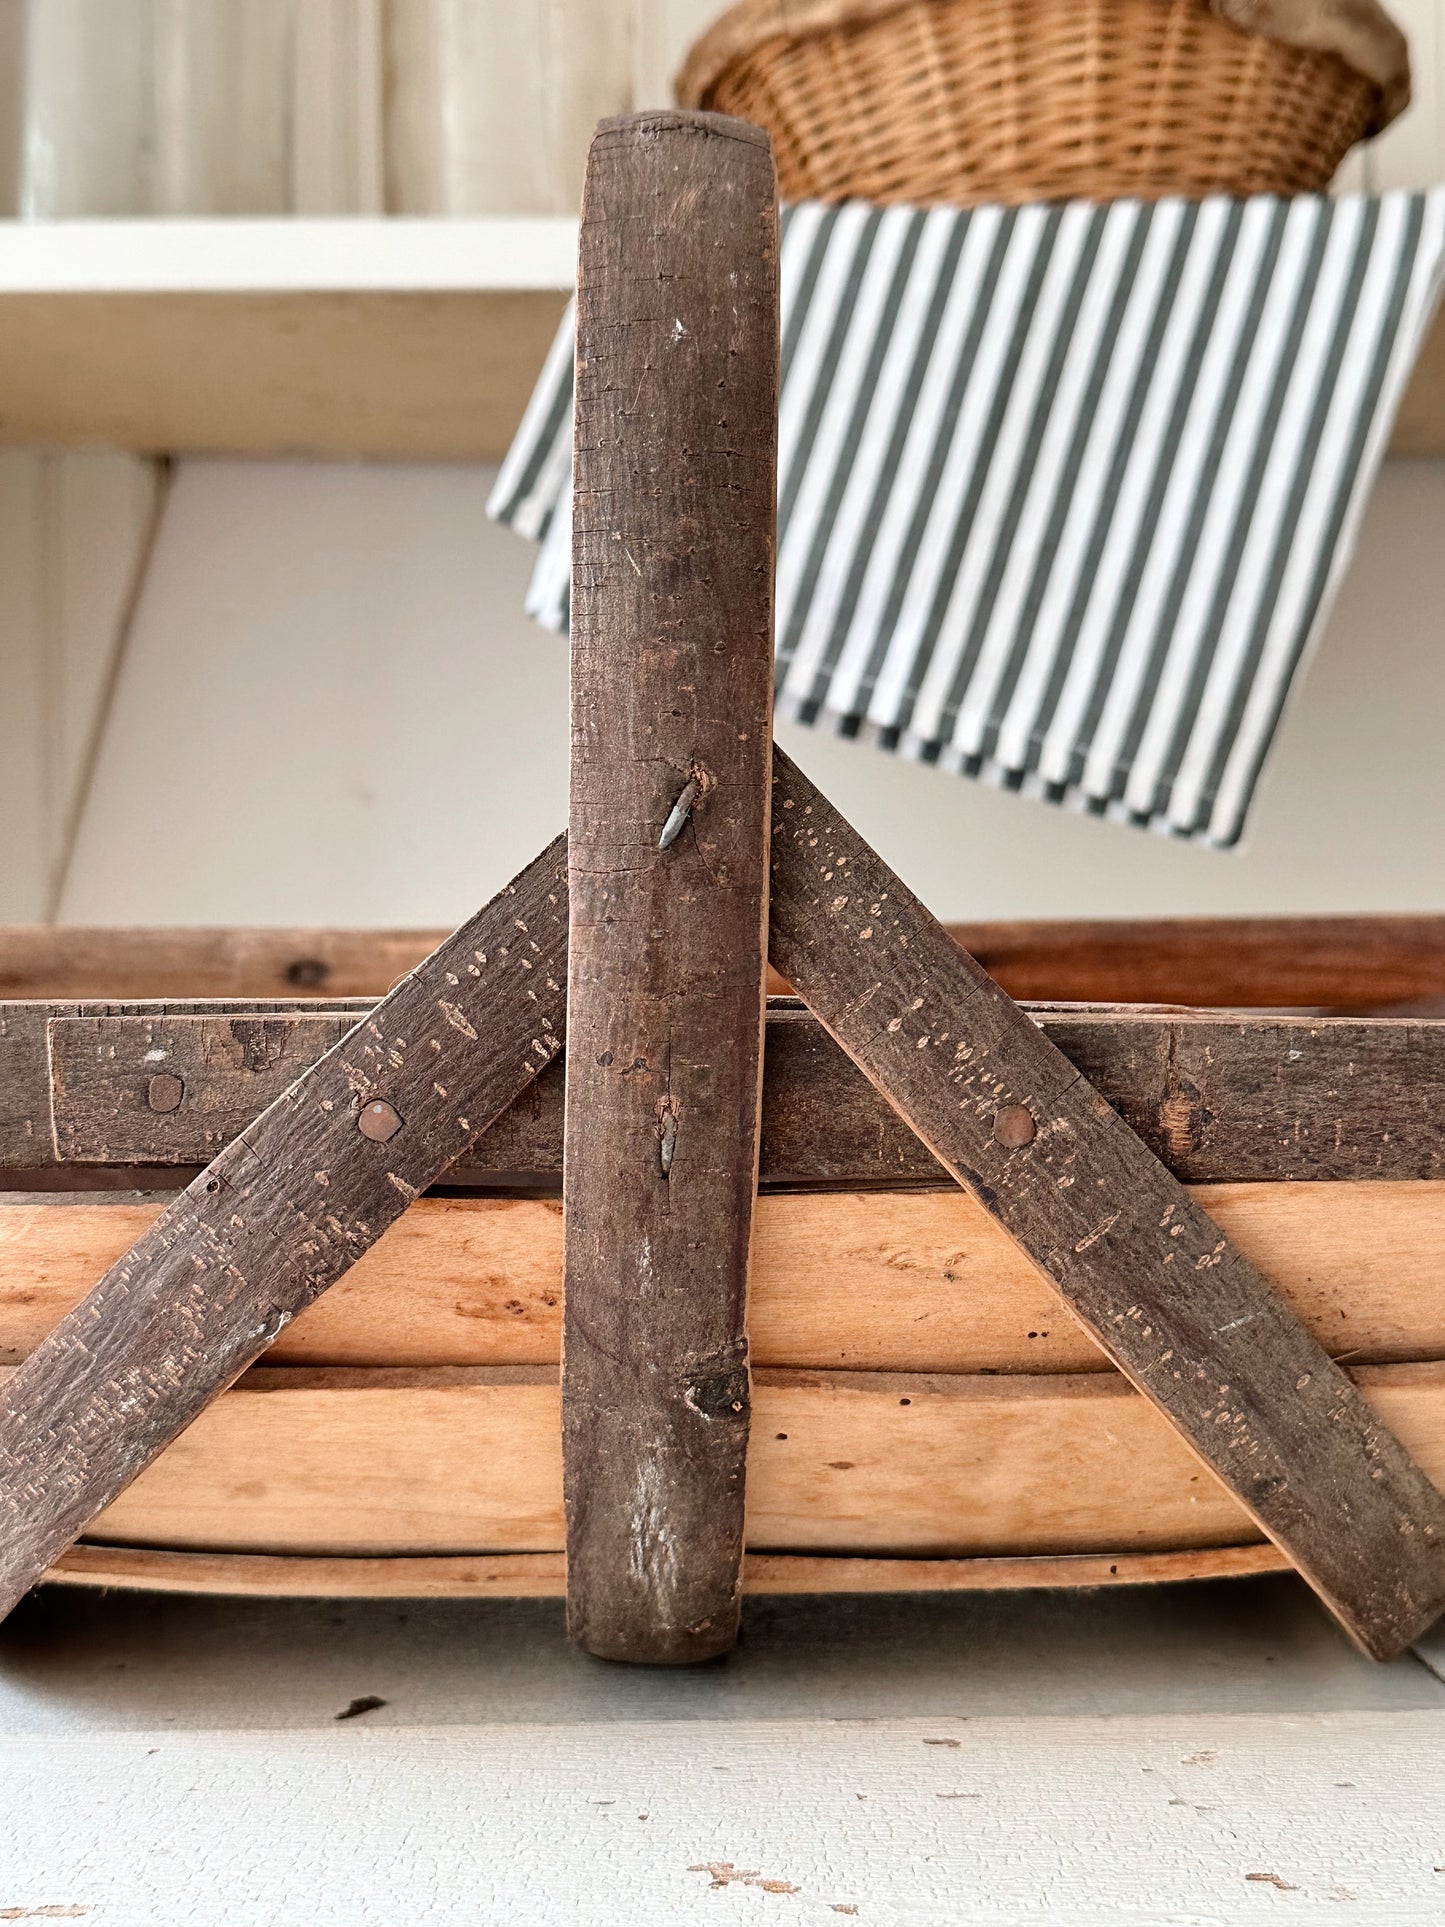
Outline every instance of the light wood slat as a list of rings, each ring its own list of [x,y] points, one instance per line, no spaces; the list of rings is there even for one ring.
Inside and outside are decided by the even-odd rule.
[[[666,1665],[712,1658],[737,1640],[748,1419],[746,1303],[763,1074],[778,389],[778,230],[772,153],[762,130],[721,116],[659,112],[602,122],[589,151],[580,235],[574,480],[569,875],[571,905],[564,1185],[566,1268],[562,1422],[567,1501],[568,1623],[572,1637],[598,1656]]]
[[[1445,1021],[1296,1019],[1235,1013],[1165,1013],[1131,1007],[1043,1008],[1029,1014],[1179,1179],[1194,1183],[1367,1178],[1385,1181],[1445,1177]],[[259,1000],[255,1004],[0,1005],[0,1165],[26,1174],[60,1163],[199,1165],[246,1125],[354,1022],[360,1011]],[[767,1018],[760,1173],[764,1183],[953,1184],[953,1180],[808,1012],[782,1001]],[[562,1071],[546,1071],[453,1170],[453,1178],[561,1175]],[[176,1110],[157,1114],[148,1103],[150,1079],[160,1070],[181,1078],[185,1096]]]
[[[774,772],[771,955],[818,1016],[932,1151],[981,1200],[1122,1368],[1289,1557],[1365,1651],[1390,1658],[1435,1619],[1445,1602],[1445,1499],[1260,1276],[1067,1060],[948,935],[780,750]]]
[[[956,1186],[950,1192],[780,1194],[761,1198],[756,1215],[750,1313],[751,1353],[757,1364],[864,1370],[1072,1372],[1109,1369],[1106,1355],[976,1202]],[[557,1364],[561,1348],[562,1234],[557,1199],[425,1198],[406,1213],[336,1286],[285,1329],[267,1353],[268,1362],[369,1366]],[[1445,1248],[1445,1183],[1389,1185],[1276,1185],[1205,1187],[1192,1194],[1333,1355],[1358,1363],[1445,1358],[1445,1294],[1439,1256]],[[0,1199],[0,1363],[18,1363],[160,1214],[160,1201],[50,1195]]]
[[[0,1393],[0,1615],[10,1608],[60,1552],[294,1317],[341,1275],[560,1049],[565,1025],[565,846],[560,838],[221,1154],[8,1380]]]
[[[762,1368],[755,1375],[749,1466],[748,1544],[752,1551],[937,1558],[1189,1551],[1246,1544],[1258,1535],[1245,1514],[1147,1401],[1116,1374],[1010,1377],[799,1372]],[[88,1539],[182,1549],[349,1555],[560,1552],[564,1541],[556,1368],[361,1371],[266,1367],[254,1370],[210,1406],[92,1526]],[[1363,1394],[1436,1479],[1445,1479],[1445,1364],[1361,1367],[1355,1375]]]
[[[66,1551],[46,1575],[46,1582],[74,1586],[233,1596],[419,1598],[539,1598],[565,1595],[565,1559],[561,1553],[363,1557],[182,1552],[80,1543]],[[1289,1562],[1268,1543],[1173,1553],[1072,1555],[1055,1558],[891,1559],[750,1554],[743,1560],[744,1595],[933,1592],[1159,1584],[1287,1571]]]

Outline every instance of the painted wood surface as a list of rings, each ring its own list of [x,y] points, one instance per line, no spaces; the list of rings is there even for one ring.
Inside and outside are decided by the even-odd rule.
[[[1190,1182],[1429,1179],[1445,1176],[1445,1021],[1276,1018],[1263,1015],[1037,1007],[1029,1014],[1177,1178]],[[212,1003],[0,1003],[0,1186],[57,1164],[199,1165],[248,1124],[300,1069],[327,1050],[366,1008],[260,1000]],[[954,1182],[809,1012],[782,1001],[771,1006],[767,1022],[760,1175],[764,1184],[950,1185]],[[559,1177],[562,1160],[562,1070],[547,1070],[454,1169],[454,1177],[532,1183]],[[149,1102],[150,1081],[161,1071],[181,1079],[176,1108],[158,1113]],[[298,976],[323,966],[285,947]]]
[[[376,1720],[288,1732],[117,1732],[11,1739],[0,1750],[0,1796],[14,1824],[7,1890],[17,1906],[70,1905],[117,1927],[146,1927],[183,1911],[195,1927],[249,1927],[301,1915],[316,1927],[384,1927],[422,1912],[439,1927],[497,1918],[514,1927],[713,1926],[717,1921],[794,1920],[812,1927],[1058,1922],[1061,1927],[1116,1927],[1121,1920],[1232,1923],[1265,1919],[1407,1923],[1437,1919],[1445,1718],[1437,1710],[1235,1715],[1195,1711],[1107,1718],[751,1719],[598,1720],[588,1724],[378,1729]]]
[[[305,1307],[347,1269],[560,1048],[565,1025],[563,844],[558,840],[222,1153],[7,1381],[0,1405],[0,1612],[8,1611],[55,1555]]]
[[[1445,1499],[1319,1345],[1090,1085],[948,935],[780,750],[775,765],[770,955],[882,1093],[1027,1253],[1117,1363],[1277,1543],[1366,1650],[1388,1658],[1435,1619],[1445,1602]]]
[[[755,1375],[748,1472],[747,1544],[753,1552],[910,1558],[1185,1552],[1246,1544],[1263,1537],[1237,1502],[1199,1462],[1153,1406],[1116,1374],[1022,1376],[818,1372],[759,1367]],[[88,1539],[172,1549],[363,1556],[562,1551],[564,1539],[558,1381],[556,1367],[366,1369],[260,1366],[218,1398],[87,1528]],[[1358,1367],[1353,1376],[1373,1411],[1396,1431],[1432,1475],[1445,1481],[1445,1364]]]
[[[980,1205],[958,1186],[928,1193],[786,1193],[763,1196],[756,1209],[749,1321],[754,1363],[827,1369],[1046,1373],[1108,1370],[1107,1356]],[[562,1220],[557,1198],[452,1197],[421,1198],[334,1287],[279,1333],[267,1362],[321,1365],[555,1365],[561,1356]],[[1445,1293],[1440,1284],[1440,1252],[1445,1246],[1445,1183],[1413,1185],[1252,1185],[1202,1188],[1192,1195],[1332,1354],[1356,1364],[1445,1358]],[[165,1200],[91,1193],[0,1196],[0,1363],[18,1363],[160,1216]]]
[[[579,256],[574,484],[569,885],[571,896],[564,1173],[565,1266],[562,1425],[568,1520],[568,1624],[573,1637],[600,1657],[669,1664],[711,1658],[736,1642],[749,1404],[745,1315],[753,1206],[757,1183],[766,977],[778,368],[778,226],[771,149],[756,128],[717,116],[657,113],[602,123],[589,151]]]
[[[498,461],[512,440],[566,303],[550,286],[492,292],[435,288],[290,292],[261,287],[237,294],[159,288],[148,292],[6,293],[0,303],[5,442],[83,448],[98,441],[140,454],[307,455],[335,460]]]

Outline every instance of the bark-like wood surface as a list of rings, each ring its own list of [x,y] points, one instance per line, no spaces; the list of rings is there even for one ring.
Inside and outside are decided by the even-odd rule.
[[[63,1163],[207,1163],[347,1034],[364,1013],[254,1015],[160,1014],[153,1017],[55,1017],[48,1026],[52,1131],[57,1158]],[[170,1080],[158,1094],[157,1079]]]
[[[1180,1180],[1194,1183],[1445,1178],[1445,1021],[1282,1017],[1236,1013],[1169,1013],[1129,1008],[1031,1009],[1029,1014]],[[259,1002],[210,1004],[0,1004],[0,1183],[25,1187],[46,1168],[84,1165],[200,1165],[249,1124],[296,1075],[351,1029],[363,1011]],[[760,1177],[763,1184],[953,1185],[951,1177],[805,1008],[784,1000],[770,1007],[766,1029]],[[542,1074],[451,1171],[453,1181],[559,1179],[562,1162],[562,1065]],[[181,1079],[177,1108],[157,1113],[149,1102],[150,1081],[161,1070]]]
[[[565,1018],[566,899],[560,838],[223,1151],[0,1389],[0,1615],[7,1611],[58,1554],[302,1310],[349,1268],[561,1047]]]
[[[774,769],[771,946],[773,960],[881,1092],[1055,1285],[1077,1317],[1277,1543],[1366,1650],[1388,1658],[1431,1623],[1445,1604],[1445,1500],[1304,1327],[1075,1068],[941,927],[781,751]]]
[[[660,113],[602,123],[590,149],[580,234],[573,535],[570,853],[571,927],[564,1187],[566,1263],[563,1381],[569,1631],[600,1657],[664,1664],[706,1659],[732,1646],[737,1631],[749,1401],[745,1306],[758,1147],[766,961],[778,331],[776,188],[767,137],[758,129],[719,117]]]

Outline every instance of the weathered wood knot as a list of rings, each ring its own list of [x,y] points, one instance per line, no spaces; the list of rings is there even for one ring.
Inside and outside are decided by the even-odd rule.
[[[694,1379],[686,1389],[685,1398],[687,1405],[704,1417],[710,1419],[731,1418],[746,1421],[750,1408],[750,1390],[748,1374],[745,1369],[729,1369]]]

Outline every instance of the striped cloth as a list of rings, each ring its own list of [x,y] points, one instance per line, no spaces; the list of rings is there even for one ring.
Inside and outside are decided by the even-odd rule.
[[[1130,202],[958,210],[802,203],[784,211],[777,633],[778,712],[1059,803],[1223,847],[1235,844],[1289,692],[1327,616],[1404,385],[1439,294],[1445,245],[1445,190],[1369,197]],[[571,317],[559,335],[488,506],[493,516],[543,544],[527,606],[543,624],[565,631],[570,580]]]

